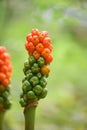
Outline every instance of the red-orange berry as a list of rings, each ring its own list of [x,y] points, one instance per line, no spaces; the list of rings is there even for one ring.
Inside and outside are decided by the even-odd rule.
[[[26,42],[25,45],[26,50],[30,53],[32,53],[35,49],[35,48],[32,42]]]
[[[6,52],[6,48],[2,46],[0,46],[0,54]]]
[[[33,38],[32,43],[33,41],[34,46],[36,46],[39,42],[39,37],[36,35],[34,35]]]
[[[32,38],[33,40],[32,35],[33,34],[29,34],[26,36],[26,40],[29,42],[32,42]]]
[[[47,37],[43,39],[43,45],[46,47],[50,46],[51,42],[50,38],[48,37]]]
[[[9,80],[7,78],[2,81],[3,86],[7,87],[9,84]]]
[[[40,43],[36,46],[36,50],[39,52],[42,52],[44,48],[44,46]]]
[[[46,57],[45,61],[46,59],[46,64],[48,64],[52,62],[53,58],[52,54],[50,54]]]
[[[48,48],[44,48],[44,49],[41,54],[44,58],[48,57],[49,53],[50,55],[50,50]]]
[[[32,36],[37,35],[38,37],[40,33],[38,29],[32,29]]]

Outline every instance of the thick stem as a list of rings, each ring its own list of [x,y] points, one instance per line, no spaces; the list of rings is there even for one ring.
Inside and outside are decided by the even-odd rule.
[[[5,112],[4,111],[0,111],[0,130],[3,130],[3,126],[4,116]]]
[[[36,106],[32,106],[28,107],[24,112],[25,120],[25,130],[34,130],[35,122],[35,114]]]

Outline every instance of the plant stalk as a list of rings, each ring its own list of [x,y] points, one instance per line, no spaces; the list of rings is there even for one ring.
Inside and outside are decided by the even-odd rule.
[[[0,130],[3,130],[3,126],[4,116],[5,112],[4,111],[0,111]]]
[[[32,106],[28,107],[24,112],[25,120],[25,130],[34,130],[35,122],[35,114],[36,106]]]

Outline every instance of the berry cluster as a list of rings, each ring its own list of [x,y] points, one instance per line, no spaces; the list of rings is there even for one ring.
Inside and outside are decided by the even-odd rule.
[[[10,79],[12,72],[12,66],[10,60],[10,55],[6,52],[6,48],[2,46],[0,46],[0,109],[6,109],[10,107],[11,103],[11,101],[9,99],[10,90],[9,89]]]
[[[23,71],[25,76],[24,77],[22,81],[22,89],[23,91],[21,95],[20,96],[20,102],[21,106],[25,107],[26,106],[30,103],[36,101],[37,101],[42,98],[45,98],[47,94],[47,90],[48,91],[46,87],[47,83],[47,78],[49,74],[50,70],[50,66],[49,65],[52,61],[53,60],[52,53],[52,46],[51,41],[49,37],[47,32],[45,31],[41,32],[40,33],[38,29],[33,29],[31,33],[27,35],[26,40],[28,41],[25,43],[25,47],[28,52],[29,56],[27,60],[25,61]]]

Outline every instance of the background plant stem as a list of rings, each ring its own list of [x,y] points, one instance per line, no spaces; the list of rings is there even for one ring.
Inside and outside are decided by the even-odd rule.
[[[25,121],[25,130],[34,130],[35,122],[35,114],[36,106],[32,106],[28,108],[24,111]]]
[[[0,130],[3,130],[3,126],[4,116],[5,112],[1,111],[0,112]]]

